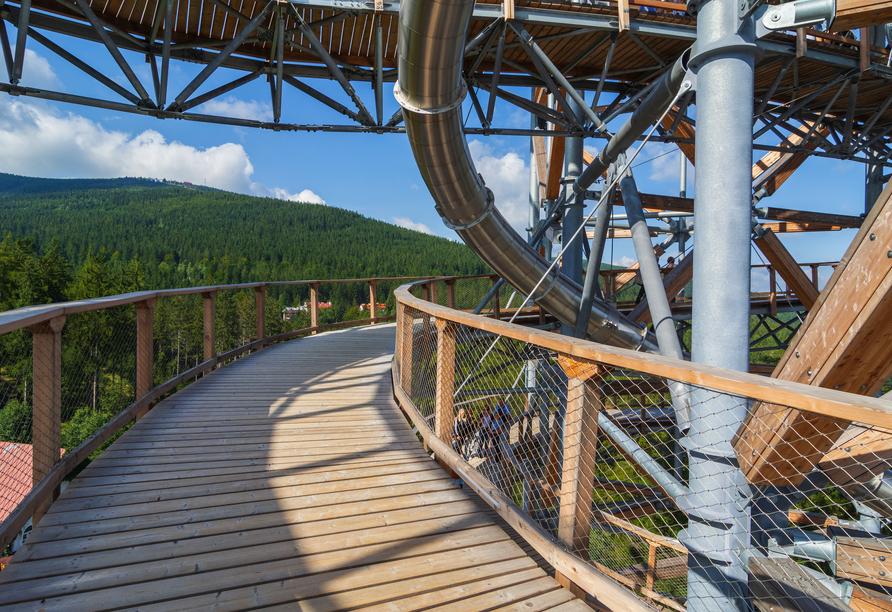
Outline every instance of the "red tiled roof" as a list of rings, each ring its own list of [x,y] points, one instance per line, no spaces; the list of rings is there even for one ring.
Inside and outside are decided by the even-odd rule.
[[[33,449],[31,444],[0,442],[0,521],[4,520],[26,496],[32,490],[32,465]]]
[[[18,505],[32,489],[32,478],[33,447],[29,444],[15,443],[0,441],[0,523],[4,520]],[[60,454],[64,454],[64,448]]]

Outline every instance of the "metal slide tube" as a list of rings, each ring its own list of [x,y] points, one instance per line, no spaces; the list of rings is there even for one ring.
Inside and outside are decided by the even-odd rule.
[[[439,214],[481,258],[522,293],[529,295],[548,269],[549,264],[515,232],[495,207],[493,197],[474,167],[463,131],[460,104],[464,89],[461,77],[461,68],[467,30],[474,4],[473,0],[405,0],[400,7],[398,77],[395,94],[403,107],[407,134],[419,169],[435,201]],[[615,308],[595,303],[587,330],[594,340],[626,348],[658,352],[656,342],[641,328],[624,317]],[[552,270],[532,298],[561,321],[575,323],[582,291],[580,286]]]
[[[659,118],[671,103],[682,84],[687,68],[687,60],[692,50],[688,49],[681,55],[667,72],[662,75],[645,98],[631,116],[608,142],[573,185],[573,192],[579,193],[585,190],[607,170],[610,164],[616,161],[617,157],[633,144],[641,134]]]

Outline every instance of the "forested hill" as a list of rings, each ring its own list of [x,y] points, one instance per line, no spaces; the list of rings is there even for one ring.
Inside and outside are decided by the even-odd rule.
[[[0,173],[0,236],[11,249],[11,240],[31,239],[36,257],[45,253],[56,240],[55,252],[66,260],[73,273],[97,256],[118,266],[136,265],[146,288],[164,288],[212,283],[225,284],[255,281],[485,273],[489,269],[464,245],[367,218],[339,208],[248,196],[190,185],[129,178],[102,180],[36,179]]]

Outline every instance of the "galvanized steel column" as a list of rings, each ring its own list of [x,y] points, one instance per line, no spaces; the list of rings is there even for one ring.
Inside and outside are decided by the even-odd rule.
[[[583,222],[583,210],[585,206],[584,196],[576,194],[572,188],[573,184],[583,171],[583,137],[568,137],[565,144],[564,175],[566,203],[563,215],[561,254],[562,252],[561,269],[563,274],[577,284],[582,285],[582,241],[586,236],[578,236],[571,242],[572,238]],[[562,323],[561,330],[562,335],[571,337],[575,336],[575,321]],[[578,104],[571,98],[567,100],[568,112],[578,116],[581,110]]]
[[[752,22],[739,29],[738,0],[707,0],[698,6],[696,54],[689,63],[697,76],[696,197],[697,257],[694,264],[694,288],[692,357],[695,362],[742,371],[748,370],[749,342],[752,128],[754,61],[759,51],[754,43]],[[691,408],[691,427],[688,435],[690,504],[689,525],[681,538],[693,553],[688,555],[688,612],[745,612],[747,575],[739,554],[749,543],[749,520],[748,489],[730,443],[748,409],[744,399],[696,391]]]

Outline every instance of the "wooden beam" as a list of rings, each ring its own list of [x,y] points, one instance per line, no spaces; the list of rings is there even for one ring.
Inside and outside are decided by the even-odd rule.
[[[136,303],[137,310],[136,315],[137,341],[136,354],[136,397],[141,397],[149,392],[154,385],[153,379],[154,343],[153,325],[154,319],[154,308],[157,302],[157,297]],[[141,419],[148,412],[149,406],[146,406],[143,411],[137,414],[136,420]]]
[[[693,272],[693,252],[689,252],[663,279],[663,284],[667,297],[670,301],[683,290],[686,285],[692,280]],[[647,297],[645,296],[642,300],[628,315],[632,320],[641,323],[649,323],[651,319]]]
[[[545,199],[553,200],[559,198],[561,186],[560,181],[563,174],[565,142],[565,137],[554,137],[551,140],[551,149],[549,153],[546,178]],[[556,131],[562,128],[556,126]]]
[[[802,270],[793,257],[773,232],[769,230],[760,238],[754,238],[753,242],[760,250],[796,295],[807,310],[811,310],[818,298],[819,293],[809,278]]]
[[[788,153],[777,151],[769,151],[760,161],[753,165],[752,171],[755,191],[764,186],[768,195],[774,194],[781,185],[810,157],[806,154]],[[799,146],[805,138],[795,133],[789,136],[788,140],[792,145]],[[802,147],[808,150],[816,150],[819,139],[812,138]],[[824,137],[829,136],[829,129],[823,125],[819,125],[814,131]],[[810,129],[814,126],[813,122],[804,121],[804,126]],[[781,147],[788,148],[787,143],[782,143]]]
[[[888,0],[837,0],[835,16],[830,25],[830,31],[839,32],[881,25],[892,22],[892,3]]]
[[[261,340],[265,339],[266,335],[265,317],[266,305],[266,289],[265,285],[260,287],[255,287],[255,303],[256,325],[256,339]]]
[[[630,12],[628,0],[618,0],[618,31],[622,32],[630,29]]]
[[[370,310],[370,317],[372,320],[374,325],[377,321],[378,316],[377,315],[378,306],[377,301],[377,281],[369,281]]]
[[[311,327],[315,327],[318,326],[318,302],[320,283],[314,283],[310,285],[310,305]]]
[[[587,372],[581,377],[574,376],[573,372],[577,371],[573,357],[560,355],[559,362],[568,376],[567,408],[564,431],[564,447],[560,494],[558,538],[575,552],[587,554],[590,539],[596,454],[598,432],[597,421],[601,403],[598,386],[589,382],[589,377],[597,374]]]
[[[775,378],[831,388],[865,396],[874,396],[892,373],[892,328],[888,323],[892,318],[892,258],[888,247],[892,240],[892,183],[889,183],[879,198],[792,342],[774,371]],[[752,484],[798,485],[832,447],[847,427],[847,421],[824,418],[780,405],[762,403],[754,406],[735,437],[734,444],[742,470]]]
[[[35,487],[48,474],[61,457],[61,379],[62,359],[61,332],[67,318],[63,315],[31,327],[33,351],[32,370],[33,381],[32,402],[32,480]],[[52,496],[39,505],[33,515],[33,526],[37,525],[59,493],[58,487]]]
[[[547,170],[548,165],[546,141],[544,136],[537,136],[532,137],[535,159],[536,159],[537,179],[539,186],[539,205],[546,197]]]
[[[207,361],[216,356],[215,341],[215,303],[216,291],[211,291],[202,293],[203,303],[203,353],[204,361]],[[212,370],[206,370],[205,374],[209,373]]]
[[[780,557],[764,558],[751,557],[748,566],[750,577],[748,584],[756,609],[760,612],[851,612],[840,599],[801,566],[789,557]]]
[[[675,133],[679,138],[690,139],[695,139],[695,129],[689,124],[681,120],[676,127]],[[675,143],[689,161],[695,165],[695,145],[692,143]],[[666,130],[671,129],[678,111],[678,107],[673,107],[673,112],[667,114],[663,119],[661,123],[662,128]]]

